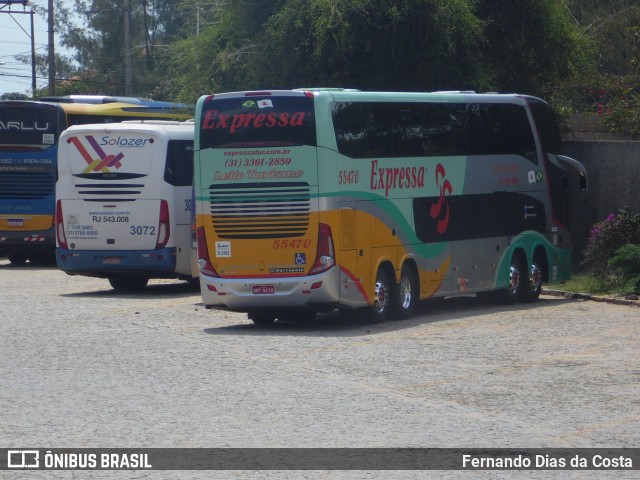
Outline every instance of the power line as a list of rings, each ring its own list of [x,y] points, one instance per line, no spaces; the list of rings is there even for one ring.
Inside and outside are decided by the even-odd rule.
[[[32,87],[34,94],[37,88],[36,81],[36,64],[35,41],[34,13],[33,8],[27,11],[26,8],[28,4],[28,0],[22,0],[19,2],[15,0],[0,0],[0,13],[8,14],[18,26],[27,36],[30,40],[31,50],[31,55]],[[24,28],[12,15],[27,14],[30,18],[30,34]],[[23,12],[11,10],[11,5],[15,4],[20,2],[23,6]],[[8,6],[8,11],[3,9]],[[54,0],[48,0],[51,2]]]

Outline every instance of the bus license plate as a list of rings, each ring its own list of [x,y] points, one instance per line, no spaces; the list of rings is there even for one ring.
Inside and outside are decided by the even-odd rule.
[[[263,294],[275,294],[275,286],[273,285],[252,285],[251,290],[252,294],[260,295]]]
[[[102,259],[102,263],[106,265],[119,265],[121,262],[121,257],[105,257]]]
[[[10,227],[23,227],[24,225],[24,220],[22,219],[8,219],[7,221],[7,225]]]

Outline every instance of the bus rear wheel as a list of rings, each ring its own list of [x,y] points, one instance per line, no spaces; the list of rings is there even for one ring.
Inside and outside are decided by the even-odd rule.
[[[25,255],[10,255],[7,257],[10,263],[14,265],[21,265],[25,264],[27,260],[27,256]]]
[[[387,269],[382,266],[377,270],[373,304],[370,309],[371,321],[375,323],[382,322],[390,319],[393,312],[396,308],[398,302],[395,282],[392,278]]]
[[[546,263],[542,255],[538,253],[535,253],[529,274],[529,280],[524,297],[525,301],[534,302],[538,300],[542,290],[542,285],[545,278],[545,273]]]
[[[277,317],[279,321],[288,322],[309,322],[314,320],[316,316],[316,312],[312,310],[304,309],[298,309],[279,313]]]
[[[419,294],[419,290],[415,272],[411,265],[407,264],[402,266],[400,282],[398,286],[398,300],[396,306],[396,317],[400,319],[406,319],[410,317],[415,307]]]
[[[255,324],[260,325],[269,325],[274,323],[276,319],[276,315],[271,312],[249,312],[247,315],[250,320]]]
[[[513,255],[509,270],[509,276],[508,287],[501,292],[501,299],[505,304],[512,305],[523,299],[524,293],[523,293],[525,286],[528,282],[526,268],[520,257]]]
[[[130,291],[135,291],[144,289],[148,283],[149,278],[141,276],[117,276],[115,277],[111,277],[108,279],[110,284],[115,290]]]

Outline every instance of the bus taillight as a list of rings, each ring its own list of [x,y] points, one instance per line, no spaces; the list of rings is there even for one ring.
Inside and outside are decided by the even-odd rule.
[[[318,237],[317,252],[315,260],[313,265],[309,272],[309,275],[317,274],[325,271],[335,266],[335,258],[332,234],[330,227],[326,224],[320,223],[319,226]]]
[[[160,249],[165,247],[168,242],[170,235],[170,224],[169,209],[168,204],[166,200],[162,200],[161,202],[159,223],[158,232],[158,236],[156,245],[156,249]]]
[[[57,236],[58,243],[60,247],[64,249],[68,249],[66,238],[64,231],[64,224],[63,220],[62,211],[61,200],[57,201],[55,216],[55,221]]]
[[[201,273],[208,276],[213,277],[219,277],[219,276],[211,263],[205,235],[204,227],[198,227],[196,231],[197,238],[198,264]]]

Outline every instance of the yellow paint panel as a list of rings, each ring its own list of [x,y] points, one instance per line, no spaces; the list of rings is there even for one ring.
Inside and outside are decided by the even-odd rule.
[[[435,294],[447,277],[447,273],[451,262],[451,255],[449,255],[441,265],[434,271],[426,271],[422,270],[420,273],[421,281],[421,298],[427,298]]]
[[[0,217],[0,229],[7,231],[26,231],[49,230],[53,225],[53,215],[4,215]]]

